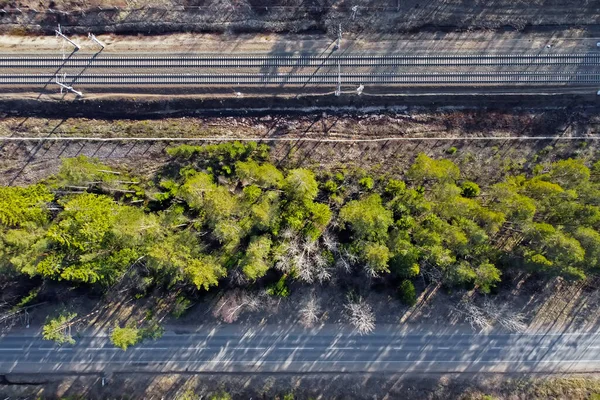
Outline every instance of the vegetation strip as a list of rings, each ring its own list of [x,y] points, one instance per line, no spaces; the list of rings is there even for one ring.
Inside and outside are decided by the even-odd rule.
[[[400,300],[409,305],[416,303],[415,278],[455,288],[471,288],[486,294],[496,289],[506,271],[516,270],[548,277],[581,280],[598,273],[600,256],[600,161],[589,167],[579,158],[535,165],[529,174],[510,174],[500,181],[482,187],[461,177],[461,169],[450,160],[435,160],[421,153],[403,176],[373,175],[360,169],[319,172],[303,168],[280,168],[270,163],[269,147],[264,144],[236,142],[201,146],[181,145],[166,149],[172,161],[148,180],[82,156],[63,160],[61,171],[46,181],[26,187],[0,187],[1,265],[5,275],[67,281],[75,285],[92,285],[109,291],[124,280],[130,283],[130,293],[144,297],[152,287],[183,294],[177,305],[180,315],[190,305],[184,294],[211,290],[226,278],[241,285],[253,285],[269,278],[268,295],[288,297],[290,279],[310,284],[326,282],[342,271],[354,271],[369,277],[397,281]],[[145,338],[154,338],[163,334],[158,321],[149,316],[141,323],[114,327],[111,336],[117,347],[126,348]],[[472,324],[486,328],[487,319],[494,317],[509,330],[523,330],[523,322],[509,317],[490,303],[480,309],[472,307],[461,311]],[[362,334],[374,330],[375,322],[370,306],[357,294],[350,293],[345,307],[350,321]],[[64,343],[73,342],[69,327],[86,319],[66,310],[44,327],[44,337]],[[242,308],[252,308],[257,299],[245,296],[238,307],[225,304],[216,311],[225,322],[234,322]],[[301,316],[308,326],[316,321],[318,309],[308,303]],[[21,305],[34,300],[31,293]]]
[[[134,141],[151,141],[206,142],[269,142],[273,141],[286,142],[343,142],[347,143],[356,142],[376,142],[399,141],[480,141],[493,140],[501,141],[505,140],[518,141],[561,140],[573,141],[584,140],[600,140],[600,136],[583,136],[579,137],[549,136],[493,136],[489,137],[479,136],[474,136],[422,137],[392,137],[363,139],[341,138],[295,137],[265,137],[261,138],[215,137],[105,137],[81,137],[59,136],[31,137],[24,137],[13,136],[9,137],[0,137],[0,141],[90,141],[111,142]]]

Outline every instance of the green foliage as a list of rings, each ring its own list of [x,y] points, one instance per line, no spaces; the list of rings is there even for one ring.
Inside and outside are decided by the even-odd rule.
[[[179,318],[184,315],[184,314],[192,305],[192,301],[187,298],[181,295],[179,295],[176,299],[173,309],[171,313],[175,318]]]
[[[416,292],[415,288],[413,284],[410,280],[404,280],[401,284],[399,288],[399,292],[402,302],[409,306],[412,306],[416,304],[417,300]]]
[[[133,178],[123,171],[116,170],[100,162],[98,159],[81,155],[74,158],[68,158],[62,159],[61,168],[58,174],[51,180],[52,186],[63,187],[86,188],[95,188],[100,190],[105,193],[121,192],[128,198],[143,196],[144,192],[137,179]]]
[[[59,186],[87,186],[95,182],[103,181],[107,182],[115,179],[118,172],[113,170],[106,165],[100,163],[98,159],[86,157],[84,154],[73,158],[66,158],[62,159],[61,168],[56,177],[57,182]]]
[[[212,145],[196,146],[184,144],[174,147],[167,148],[167,154],[175,158],[192,161],[190,160],[194,159],[204,165],[232,165],[238,161],[245,161],[251,159],[258,161],[263,161],[268,157],[269,149],[266,145],[259,145],[255,142],[249,142],[243,143],[236,141]]]
[[[380,243],[368,242],[362,242],[358,252],[362,260],[368,269],[376,273],[389,272],[388,263],[390,256],[390,252],[386,245]]]
[[[412,278],[417,276],[420,272],[420,268],[418,263],[420,258],[420,250],[402,235],[396,233],[391,239],[388,245],[391,253],[391,258],[389,264],[392,271],[401,277],[406,278]]]
[[[451,147],[447,149],[446,148],[446,153],[450,155],[452,155],[456,153],[458,151],[456,147],[453,146]]]
[[[372,190],[374,186],[374,181],[372,177],[366,176],[368,177],[361,178],[359,181],[360,186],[364,189],[368,190]]]
[[[167,235],[167,236],[151,245],[147,251],[148,259],[148,263],[155,271],[164,273],[171,277],[172,282],[184,281],[192,284],[198,289],[208,290],[212,286],[216,286],[219,279],[224,276],[227,272],[214,256],[207,255],[202,252],[202,247],[194,233],[191,231],[182,231]]]
[[[29,222],[33,223],[37,225],[41,225],[47,222],[48,214],[46,208],[46,203],[52,201],[54,197],[45,186],[38,184],[24,188],[18,187],[0,187],[0,224],[9,227],[17,227]]]
[[[151,320],[149,320],[144,328],[139,330],[139,334],[141,338],[140,340],[149,339],[155,340],[161,337],[164,333],[164,328],[160,325],[158,321],[154,319],[150,316],[146,317]]]
[[[245,275],[251,280],[255,280],[265,275],[271,265],[271,261],[269,258],[272,242],[269,236],[261,236],[257,237],[253,237],[249,244],[242,262],[242,269]]]
[[[580,267],[585,258],[585,250],[578,241],[567,233],[556,229],[552,225],[541,223],[533,223],[529,227],[526,233],[526,245],[522,247],[527,266],[535,271],[544,273],[550,275],[561,275],[568,279],[583,279],[585,275],[584,271]]]
[[[214,394],[210,396],[209,400],[231,400],[232,398],[230,394],[224,391],[221,391],[221,392]]]
[[[109,197],[85,193],[70,198],[63,202],[64,209],[50,226],[44,238],[40,238],[33,246],[38,254],[27,262],[22,262],[17,258],[13,260],[20,270],[28,274],[79,282],[97,282],[108,283],[117,278],[140,255],[138,251],[147,234],[151,234],[154,218],[145,216],[142,210],[132,207],[119,205]]]
[[[573,159],[541,163],[528,175],[519,160],[511,164],[505,179],[490,185],[486,182],[486,196],[480,196],[480,187],[461,178],[460,168],[449,160],[437,160],[420,153],[402,180],[375,175],[373,171],[353,170],[352,174],[323,172],[317,180],[314,171],[306,168],[284,170],[268,162],[268,147],[238,142],[204,146],[179,146],[168,149],[172,164],[151,181],[143,181],[85,157],[64,160],[60,173],[45,183],[22,188],[0,186],[0,272],[108,286],[125,276],[136,280],[136,293],[142,296],[152,284],[188,293],[191,289],[208,290],[218,285],[229,269],[240,268],[252,282],[265,275],[293,236],[313,251],[324,253],[325,241],[318,239],[333,224],[328,236],[340,245],[327,251],[327,264],[334,264],[348,251],[350,263],[363,266],[372,274],[384,277],[389,273],[404,281],[419,276],[422,267],[446,284],[462,286],[488,293],[500,282],[504,269],[518,269],[544,276],[560,276],[567,279],[581,279],[600,270],[600,161],[589,168],[583,160]],[[158,188],[147,208],[124,204],[133,196],[143,199],[145,187]],[[48,190],[63,186],[92,187],[94,193],[70,194]],[[271,288],[275,295],[284,295],[285,279]],[[345,183],[358,180],[361,190]],[[328,204],[320,203],[319,188]],[[187,305],[183,303],[174,308],[184,311]]]
[[[403,181],[392,179],[390,179],[387,184],[385,189],[385,193],[393,197],[400,196],[406,189],[406,185]]]
[[[377,194],[373,194],[363,199],[350,201],[340,210],[340,219],[345,223],[349,224],[357,239],[361,239],[375,241],[386,240],[388,233],[388,228],[393,224],[393,216],[391,211],[385,208],[382,204],[381,197]]]
[[[117,326],[115,326],[111,334],[110,339],[111,343],[115,346],[125,350],[129,347],[134,345],[138,343],[142,340],[142,336],[140,330],[134,327],[126,327],[122,328]]]
[[[497,283],[501,282],[501,273],[493,264],[485,262],[477,267],[475,275],[474,284],[480,289],[482,293],[490,293],[491,288],[495,287]]]
[[[585,255],[583,264],[590,270],[594,269],[598,270],[600,267],[600,233],[593,229],[588,227],[580,226],[573,233],[574,238],[579,241],[585,252]]]
[[[420,183],[431,182],[454,182],[459,178],[460,172],[459,168],[451,161],[447,160],[435,160],[422,153],[420,153],[407,172],[407,177]]]
[[[45,324],[42,329],[42,337],[46,340],[52,340],[59,344],[75,344],[75,341],[71,335],[71,330],[70,325],[77,315],[76,313],[70,313],[64,312],[53,318],[48,317]]]
[[[20,309],[29,305],[32,301],[36,299],[39,293],[41,288],[39,286],[38,288],[32,289],[27,295],[20,299],[18,303],[14,306],[12,311],[16,311]]]
[[[307,169],[293,169],[288,172],[283,185],[283,189],[288,199],[292,201],[301,202],[301,203],[312,202],[318,193],[318,185],[313,172]]]
[[[284,297],[288,297],[290,293],[290,290],[287,284],[287,275],[283,275],[278,281],[278,282],[268,287],[266,291],[269,295],[273,296]]]
[[[479,187],[476,183],[469,181],[465,181],[462,185],[462,196],[463,196],[467,198],[473,198],[479,196],[480,192],[480,188]]]
[[[263,188],[272,187],[277,188],[281,187],[283,179],[283,175],[274,165],[267,163],[259,164],[254,161],[248,161],[244,162],[238,161],[235,165],[237,176],[241,181],[256,185]]]
[[[203,214],[213,226],[217,221],[230,217],[234,212],[237,206],[236,200],[225,187],[214,184],[211,175],[199,172],[190,175],[180,189],[179,194],[189,206]]]
[[[310,215],[309,219],[313,227],[319,231],[319,233],[323,231],[327,226],[331,220],[331,210],[327,204],[319,203],[309,203],[307,206]]]
[[[327,180],[323,185],[323,190],[326,192],[333,194],[337,193],[339,188],[338,187],[337,183],[332,180]]]
[[[568,189],[572,189],[585,184],[589,181],[591,175],[590,170],[584,163],[583,160],[577,159],[567,159],[558,161],[552,164],[548,176],[551,181],[558,184],[563,188]]]

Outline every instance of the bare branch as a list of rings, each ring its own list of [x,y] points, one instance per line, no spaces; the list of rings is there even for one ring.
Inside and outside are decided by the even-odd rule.
[[[302,325],[308,328],[313,326],[319,319],[318,315],[320,312],[320,308],[318,304],[317,299],[313,296],[311,296],[304,306],[300,311],[301,318],[300,321]]]
[[[361,299],[355,302],[351,301],[345,305],[348,315],[350,322],[356,329],[358,333],[362,334],[366,334],[372,332],[375,328],[375,316],[373,312],[371,307]]]

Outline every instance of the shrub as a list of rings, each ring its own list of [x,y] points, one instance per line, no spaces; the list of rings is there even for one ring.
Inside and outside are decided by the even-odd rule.
[[[404,280],[401,284],[399,289],[401,301],[408,305],[412,306],[416,304],[417,300],[416,292],[415,288],[413,284],[410,280]]]
[[[176,318],[180,318],[191,306],[192,304],[190,300],[185,297],[181,296],[178,296],[172,311],[172,315]]]
[[[359,183],[364,189],[369,190],[373,189],[374,185],[374,181],[373,178],[369,177],[365,177],[361,179],[360,178]]]
[[[446,153],[452,155],[456,153],[458,151],[456,147],[453,146],[449,148],[446,151]]]
[[[337,184],[332,180],[327,180],[323,185],[323,190],[326,192],[333,194],[337,192],[338,188]]]
[[[469,181],[465,181],[462,185],[462,195],[463,197],[472,198],[477,197],[480,193],[480,188],[476,183]]]
[[[387,184],[385,190],[386,194],[387,194],[393,197],[400,195],[406,189],[406,185],[403,181],[392,179],[390,179]]]
[[[226,392],[223,391],[212,395],[209,399],[212,400],[231,400],[232,398],[230,394]]]
[[[288,297],[290,293],[289,286],[288,288],[287,281],[287,275],[283,275],[279,280],[278,282],[268,287],[266,291],[269,295],[273,296],[284,297]]]

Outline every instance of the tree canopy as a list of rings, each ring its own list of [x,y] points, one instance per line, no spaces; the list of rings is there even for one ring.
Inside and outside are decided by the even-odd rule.
[[[282,169],[269,162],[268,148],[255,144],[230,143],[206,146],[179,146],[168,149],[172,165],[151,180],[83,156],[65,160],[58,174],[47,181],[25,187],[0,187],[0,267],[28,275],[83,284],[111,285],[138,267],[156,283],[202,291],[210,290],[235,271],[253,282],[263,279],[272,268],[285,273],[288,280],[322,281],[332,276],[334,266],[341,265],[382,279],[389,275],[404,282],[401,291],[407,304],[415,297],[409,281],[421,275],[453,287],[473,288],[489,294],[511,270],[544,277],[560,276],[567,279],[581,279],[600,270],[600,195],[599,162],[591,167],[581,159],[562,160],[509,174],[497,182],[478,181],[475,177],[462,176],[460,168],[451,161],[418,155],[405,174],[378,176],[348,169],[336,173],[305,168]]]

